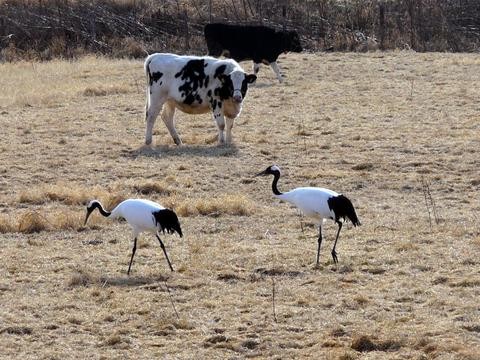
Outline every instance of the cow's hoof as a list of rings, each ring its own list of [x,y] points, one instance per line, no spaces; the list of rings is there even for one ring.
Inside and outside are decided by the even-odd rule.
[[[174,143],[178,146],[182,146],[183,144],[183,142],[178,138],[176,139],[174,139]]]

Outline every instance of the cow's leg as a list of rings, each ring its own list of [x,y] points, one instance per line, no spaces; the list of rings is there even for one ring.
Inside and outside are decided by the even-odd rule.
[[[231,144],[232,140],[232,130],[234,122],[234,119],[232,118],[228,118],[227,116],[226,121],[226,144]]]
[[[280,83],[284,82],[283,81],[282,75],[281,75],[279,67],[277,63],[275,62],[271,62],[270,65],[273,70],[275,73]]]
[[[163,107],[163,110],[161,114],[161,117],[174,141],[176,145],[182,145],[182,142],[176,130],[175,125],[174,118],[175,108],[175,104],[171,102],[166,102]]]
[[[155,98],[150,94],[150,101],[147,102],[146,109],[146,130],[145,145],[151,145],[152,141],[152,137],[153,127],[157,117],[161,110],[165,100],[162,98]]]
[[[256,63],[254,60],[253,71],[253,72],[256,76],[259,71],[260,67],[260,63]],[[253,84],[255,84],[256,81],[252,83]]]
[[[220,109],[218,107],[213,110],[213,115],[219,131],[219,135],[218,139],[220,145],[225,143],[224,133],[225,125],[225,118],[223,114]]]

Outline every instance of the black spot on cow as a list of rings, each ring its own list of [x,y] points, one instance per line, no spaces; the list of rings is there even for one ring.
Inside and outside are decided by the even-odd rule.
[[[246,78],[242,81],[241,92],[243,99],[246,95],[248,88],[248,84],[249,82],[247,78]]]
[[[226,69],[226,65],[224,64],[222,65],[221,65],[216,69],[214,74],[214,78],[218,78],[220,76],[218,75],[224,74]]]
[[[214,94],[222,100],[226,100],[233,96],[233,90],[234,92],[233,84],[230,77],[226,76],[223,81],[222,85],[221,86],[214,89]]]
[[[153,82],[156,82],[160,80],[160,79],[163,75],[163,73],[159,72],[152,72],[150,76],[150,86],[152,86]],[[161,86],[161,83],[160,84]]]
[[[199,59],[197,60],[192,60],[188,61],[184,67],[177,73],[175,75],[176,79],[180,77],[183,83],[178,89],[184,99],[184,104],[190,105],[194,103],[196,99],[200,99],[201,104],[201,99],[198,93],[198,89],[204,87],[208,82],[208,78],[205,73],[204,69],[206,66],[204,59]]]
[[[207,95],[209,97],[213,96],[212,95],[212,91],[210,90],[208,90]]]
[[[146,65],[146,69],[149,85],[152,86],[153,84],[153,82],[157,82],[163,75],[163,73],[159,72],[153,72],[153,74],[150,70],[150,63],[149,61]]]
[[[204,70],[205,66],[205,62],[204,59],[200,59],[196,60],[192,60],[188,61],[181,71],[175,74],[175,79],[181,76],[181,80],[185,80],[186,83],[190,83],[190,85],[193,90],[197,90],[199,87],[204,87],[204,82],[207,77]]]
[[[217,107],[217,100],[212,98],[210,99],[210,103],[212,110],[215,110]]]
[[[189,105],[193,104],[195,100],[195,96],[191,93],[189,93],[185,98],[183,102],[184,103],[188,105]]]

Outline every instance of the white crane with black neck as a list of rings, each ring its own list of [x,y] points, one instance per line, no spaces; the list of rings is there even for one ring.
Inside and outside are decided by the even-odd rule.
[[[97,208],[101,215],[110,219],[121,218],[125,219],[129,224],[133,230],[134,242],[130,261],[127,274],[129,275],[136,249],[137,239],[140,233],[147,231],[155,234],[165,255],[167,261],[171,271],[174,271],[163,243],[159,236],[160,231],[164,233],[166,232],[171,234],[177,232],[181,238],[183,235],[177,215],[173,210],[165,208],[159,204],[150,200],[136,199],[127,199],[119,204],[110,212],[105,210],[102,205],[98,200],[91,200],[87,207],[87,212],[85,220],[85,226],[91,213]]]
[[[318,245],[316,261],[317,267],[319,263],[320,250],[322,239],[322,226],[324,219],[330,219],[338,224],[338,230],[333,248],[331,252],[334,263],[338,263],[336,250],[336,246],[343,223],[341,220],[349,219],[355,227],[361,225],[351,201],[346,197],[331,190],[323,188],[311,187],[299,187],[285,193],[279,191],[277,185],[281,174],[280,169],[277,165],[272,165],[265,170],[257,174],[257,176],[264,176],[273,175],[272,190],[274,194],[278,199],[286,201],[298,207],[306,216],[319,224],[319,230]]]

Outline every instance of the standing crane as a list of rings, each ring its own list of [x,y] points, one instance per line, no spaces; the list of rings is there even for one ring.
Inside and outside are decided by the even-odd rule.
[[[97,200],[91,200],[87,207],[87,212],[85,220],[85,226],[91,213],[97,208],[101,215],[110,219],[123,218],[127,221],[133,230],[134,242],[130,261],[127,274],[130,273],[131,268],[136,249],[137,239],[140,233],[147,231],[155,234],[165,255],[167,261],[171,271],[174,271],[163,243],[159,236],[160,231],[164,233],[166,232],[171,234],[177,232],[181,238],[183,235],[177,215],[173,210],[168,209],[153,201],[140,199],[127,199],[119,204],[110,212],[105,210],[101,203]]]
[[[338,230],[333,248],[331,252],[334,263],[338,263],[336,250],[336,246],[343,223],[341,220],[349,219],[355,227],[361,225],[351,201],[346,197],[331,190],[323,188],[311,187],[299,187],[285,193],[279,191],[277,185],[281,174],[280,169],[277,165],[272,165],[255,176],[264,176],[273,175],[272,190],[275,196],[281,200],[287,201],[300,209],[308,218],[312,219],[319,224],[319,230],[318,245],[316,263],[318,267],[319,261],[320,250],[322,239],[322,226],[324,219],[330,219],[338,224]]]

